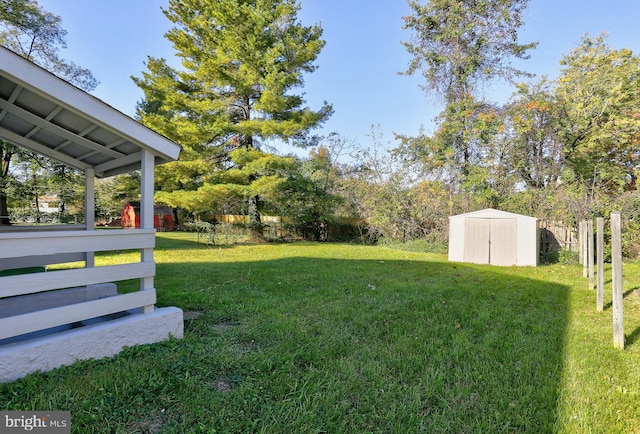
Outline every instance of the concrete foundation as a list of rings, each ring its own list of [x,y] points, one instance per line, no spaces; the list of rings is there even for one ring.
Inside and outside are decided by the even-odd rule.
[[[121,351],[124,347],[158,342],[166,340],[170,337],[183,338],[183,311],[177,307],[156,308],[154,312],[145,314],[134,312],[119,318],[107,318],[103,321],[61,331],[56,331],[27,340],[0,345],[0,382],[14,381],[31,373],[39,371],[46,372],[61,366],[72,364],[78,360],[95,359],[110,357]]]

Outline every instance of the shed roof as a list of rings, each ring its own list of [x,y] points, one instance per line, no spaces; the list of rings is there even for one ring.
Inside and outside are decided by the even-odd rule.
[[[526,219],[539,220],[535,217],[534,217],[512,213],[491,208],[480,210],[448,217],[451,218],[463,218],[467,217],[484,218],[522,218]]]
[[[61,79],[4,47],[0,47],[0,139],[43,155],[80,170],[93,168],[97,177],[105,177],[127,172],[139,168],[143,149],[149,151],[155,156],[156,165],[177,159],[181,148],[175,143],[141,124],[95,97]]]

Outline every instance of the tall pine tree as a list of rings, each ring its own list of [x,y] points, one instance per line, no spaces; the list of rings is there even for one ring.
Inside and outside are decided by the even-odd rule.
[[[149,58],[142,78],[133,78],[137,85],[143,89],[146,98],[139,103],[137,113],[142,122],[182,145],[184,149],[180,162],[174,164],[190,166],[175,172],[190,173],[194,180],[211,170],[222,170],[229,167],[228,153],[235,148],[258,149],[265,139],[276,138],[304,147],[311,139],[310,131],[326,120],[332,114],[332,107],[326,103],[318,111],[307,108],[302,95],[293,92],[304,85],[304,74],[316,70],[314,63],[324,45],[321,26],[302,26],[297,17],[299,6],[296,0],[171,0],[164,14],[175,26],[164,36],[171,41],[183,65],[180,69],[172,67],[165,59]],[[250,197],[251,209],[257,209],[259,197]],[[199,189],[198,183],[184,181],[181,185]],[[163,170],[174,170],[170,164]]]

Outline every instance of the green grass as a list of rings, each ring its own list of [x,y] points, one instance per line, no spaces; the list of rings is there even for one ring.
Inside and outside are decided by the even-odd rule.
[[[552,432],[640,432],[640,299],[631,292],[640,280],[640,264],[625,264],[625,325],[628,346],[624,351],[613,349],[609,276],[605,312],[595,312],[595,297],[577,266],[547,265],[536,268],[501,268],[448,263],[445,256],[368,246],[311,243],[210,246],[196,243],[194,234],[166,233],[158,235],[156,286],[159,306],[176,305],[187,313],[184,339],[127,349],[114,358],[84,362],[0,386],[0,410],[71,410],[74,432],[263,432],[267,433]],[[100,257],[102,263],[119,261],[116,255]]]

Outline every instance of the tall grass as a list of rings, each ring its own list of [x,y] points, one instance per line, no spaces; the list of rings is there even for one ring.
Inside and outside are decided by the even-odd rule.
[[[369,432],[639,432],[640,422],[640,299],[631,292],[640,277],[640,265],[625,264],[627,348],[623,351],[612,348],[610,305],[603,314],[595,312],[595,296],[581,276],[581,268],[557,264],[532,268],[504,268],[447,263],[445,256],[367,246],[310,243],[214,246],[199,244],[193,234],[159,234],[156,253],[158,305],[175,305],[185,310],[185,339],[127,349],[113,359],[84,362],[0,386],[1,410],[71,410],[74,432],[319,432],[336,433]],[[117,255],[98,258],[104,262],[119,261]]]

